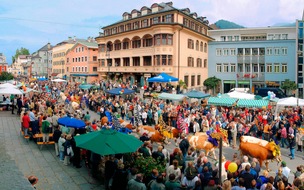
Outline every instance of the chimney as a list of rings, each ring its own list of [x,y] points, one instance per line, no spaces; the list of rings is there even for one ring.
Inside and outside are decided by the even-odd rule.
[[[68,37],[68,40],[72,40],[72,37]]]
[[[73,41],[76,42],[76,36],[74,36]]]

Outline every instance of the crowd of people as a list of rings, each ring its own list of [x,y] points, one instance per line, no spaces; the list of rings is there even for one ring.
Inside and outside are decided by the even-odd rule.
[[[48,81],[44,82],[24,82],[29,86],[40,92],[21,97],[10,97],[11,101],[16,107],[20,115],[21,127],[25,136],[29,136],[35,140],[34,135],[38,133],[43,133],[43,142],[49,143],[49,134],[53,134],[52,139],[55,143],[56,154],[65,165],[72,163],[76,168],[80,168],[82,163],[91,169],[93,177],[103,176],[106,189],[127,189],[131,190],[142,189],[163,190],[184,189],[280,189],[298,189],[303,188],[303,179],[298,179],[304,171],[304,165],[299,165],[296,169],[293,182],[287,179],[292,172],[287,166],[286,162],[282,162],[275,176],[269,176],[267,170],[262,170],[256,158],[241,157],[237,155],[229,159],[238,164],[238,170],[233,173],[227,172],[226,177],[219,181],[219,168],[218,164],[211,163],[203,152],[198,151],[190,145],[187,139],[187,135],[199,132],[215,131],[217,127],[227,130],[229,145],[237,151],[237,139],[243,135],[249,135],[269,141],[274,141],[282,147],[290,150],[290,159],[295,159],[295,151],[302,152],[304,111],[299,107],[285,108],[276,115],[271,107],[260,109],[229,107],[217,107],[199,101],[191,103],[185,100],[180,103],[150,98],[140,99],[138,95],[120,96],[110,96],[104,91],[111,88],[130,86],[116,82],[102,81],[95,83],[100,86],[100,90],[81,90],[78,83],[54,83]],[[143,142],[143,146],[139,148],[137,152],[126,155],[119,155],[101,156],[89,151],[78,148],[73,137],[77,135],[98,130],[116,130],[127,133],[133,133],[132,129],[128,131],[124,125],[117,127],[114,122],[114,118],[119,118],[135,127],[139,125],[155,126],[162,122],[163,128],[160,133],[171,132],[167,126],[172,126],[180,131],[180,139],[176,148],[171,152],[166,148],[167,144],[163,143],[154,150],[146,134],[140,137]],[[140,168],[136,168],[136,160],[140,157],[150,157],[158,161],[164,170],[154,168],[147,174],[140,173]],[[65,116],[70,116],[84,120],[87,124],[84,129],[67,128],[58,124],[58,119]],[[92,119],[87,109],[94,111],[100,115],[100,119]],[[106,123],[102,120],[106,117]]]

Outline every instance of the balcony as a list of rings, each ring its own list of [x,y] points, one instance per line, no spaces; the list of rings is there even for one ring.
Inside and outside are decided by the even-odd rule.
[[[173,66],[132,66],[122,67],[124,66],[119,67],[115,67],[111,66],[112,67],[102,67],[98,68],[98,72],[105,72],[124,73],[159,73],[163,72],[171,74],[173,73]]]
[[[238,55],[237,58],[238,63],[265,63],[265,56],[263,55]]]
[[[253,72],[252,74],[250,73],[242,72],[238,72],[237,75],[237,79],[240,80],[249,80],[251,79],[253,81],[265,81],[265,73],[257,72]]]

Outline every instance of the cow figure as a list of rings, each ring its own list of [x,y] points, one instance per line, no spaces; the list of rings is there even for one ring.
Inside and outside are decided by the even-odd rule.
[[[273,160],[275,159],[278,163],[281,162],[281,155],[280,151],[273,142],[270,142],[253,137],[249,136],[241,136],[240,139],[240,143],[239,148],[241,152],[242,155],[245,155],[256,158],[258,159],[261,167],[262,167],[264,161],[265,163],[266,169],[269,170],[268,165],[269,164],[268,160]]]
[[[190,146],[192,146],[198,150],[205,150],[206,157],[207,156],[208,156],[210,151],[211,152],[216,160],[215,148],[219,147],[215,145],[208,141],[209,136],[206,133],[202,132],[197,132],[199,133],[194,133],[196,134],[192,136],[188,136],[187,138],[189,142]],[[227,138],[223,138],[223,146],[226,147],[228,146],[228,143]]]
[[[161,143],[165,141],[165,137],[157,130],[150,126],[139,126],[136,130],[137,133],[141,136],[145,133],[147,134],[151,141],[152,144],[154,142]]]

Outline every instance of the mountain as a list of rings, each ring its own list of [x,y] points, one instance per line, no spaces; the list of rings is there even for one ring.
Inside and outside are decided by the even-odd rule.
[[[235,29],[240,28],[244,28],[246,27],[236,24],[236,23],[221,19],[214,23],[215,24],[217,28],[222,29]]]
[[[292,23],[278,23],[273,25],[273,26],[278,27],[295,27],[296,25],[296,23],[294,22]]]

